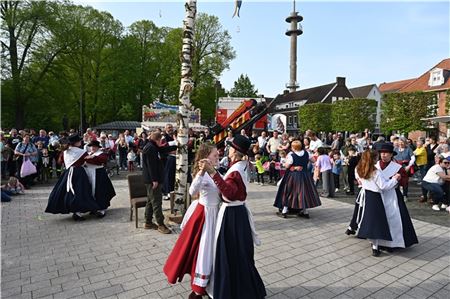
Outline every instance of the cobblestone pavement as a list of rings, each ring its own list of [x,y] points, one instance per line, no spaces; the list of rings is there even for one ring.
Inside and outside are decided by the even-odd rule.
[[[74,222],[69,215],[53,215],[44,213],[51,186],[38,186],[28,191],[27,195],[14,197],[12,203],[2,203],[1,219],[2,247],[1,298],[186,298],[190,292],[188,275],[183,283],[170,286],[161,270],[178,234],[163,235],[153,230],[135,229],[134,222],[129,222],[129,206],[126,179],[113,180],[118,196],[114,199],[106,217],[100,220],[90,215],[85,222]],[[412,248],[390,254],[384,253],[378,258],[371,257],[371,250],[368,241],[346,236],[344,232],[352,214],[353,206],[336,200],[323,199],[323,205],[310,211],[311,219],[293,217],[283,219],[276,216],[272,206],[276,187],[251,184],[248,202],[254,214],[257,230],[263,244],[255,249],[256,264],[265,283],[269,298],[449,298],[450,291],[449,274],[450,228],[417,220],[413,220],[420,243]],[[141,227],[144,209],[140,209]],[[172,230],[178,231],[177,225],[172,224]]]

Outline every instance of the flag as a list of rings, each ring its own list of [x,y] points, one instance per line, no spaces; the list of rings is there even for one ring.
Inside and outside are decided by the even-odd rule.
[[[235,0],[235,8],[234,12],[233,17],[237,15],[239,17],[240,17],[239,14],[240,8],[242,4],[242,1],[238,0]]]

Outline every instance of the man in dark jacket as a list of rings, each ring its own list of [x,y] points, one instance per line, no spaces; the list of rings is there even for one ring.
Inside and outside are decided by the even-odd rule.
[[[149,141],[145,146],[143,150],[143,175],[147,190],[147,202],[145,210],[145,218],[146,222],[143,227],[146,229],[155,229],[164,234],[169,234],[172,232],[164,225],[164,216],[162,212],[162,190],[161,190],[164,180],[164,167],[160,157],[161,153],[173,150],[176,146],[161,147],[162,143],[162,134],[156,131],[151,133]],[[157,224],[153,223],[152,219],[154,213]]]

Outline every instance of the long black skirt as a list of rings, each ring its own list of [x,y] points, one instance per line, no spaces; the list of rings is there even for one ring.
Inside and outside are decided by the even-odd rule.
[[[97,168],[96,171],[96,182],[95,195],[95,199],[100,209],[106,209],[110,206],[110,202],[112,198],[116,195],[115,190],[110,179],[107,174],[105,168]]]
[[[257,299],[266,297],[265,286],[255,266],[254,257],[254,245],[246,207],[244,206],[235,206],[226,208],[218,237],[214,273],[214,289],[213,291],[214,299]]]
[[[359,238],[372,239],[385,240],[392,241],[389,227],[382,198],[380,193],[374,192],[369,190],[365,190],[365,205],[363,217],[357,235]]]
[[[403,235],[405,246],[405,247],[409,247],[413,245],[413,244],[417,244],[418,242],[417,236],[413,225],[407,208],[402,194],[398,188],[397,187],[396,191],[398,202],[400,213],[402,223]]]
[[[74,192],[67,192],[67,182],[69,175],[69,169],[62,174],[50,194],[48,204],[45,212],[56,214],[65,214],[79,212],[83,213],[93,211],[100,210],[99,206],[92,195],[92,189],[87,175],[83,167],[73,167],[72,184]]]

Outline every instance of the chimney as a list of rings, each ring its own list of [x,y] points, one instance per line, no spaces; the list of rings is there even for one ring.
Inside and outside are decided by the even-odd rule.
[[[336,77],[336,82],[338,86],[345,86],[345,77]]]
[[[285,95],[289,94],[289,89],[288,91],[287,89],[283,91],[283,95]]]

